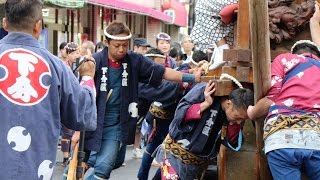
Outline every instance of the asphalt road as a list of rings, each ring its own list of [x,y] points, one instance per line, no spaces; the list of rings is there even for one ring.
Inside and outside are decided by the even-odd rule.
[[[133,159],[132,157],[132,153],[133,147],[131,146],[127,146],[127,150],[126,154],[125,163],[126,165],[115,170],[111,173],[111,175],[110,180],[131,180],[138,179],[136,178],[139,167],[140,167],[141,159]],[[59,165],[56,165],[54,169],[53,180],[60,180],[62,179],[63,169],[65,168]],[[158,167],[152,166],[150,171],[149,178],[150,179],[152,178]],[[57,162],[61,162],[62,160],[62,154],[60,150],[58,148],[57,155]],[[90,171],[90,170],[91,169],[87,170]]]

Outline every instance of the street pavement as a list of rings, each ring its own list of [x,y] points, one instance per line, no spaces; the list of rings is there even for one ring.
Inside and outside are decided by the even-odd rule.
[[[137,173],[140,166],[141,160],[141,159],[132,159],[133,153],[132,154],[133,146],[127,146],[127,148],[125,162],[126,165],[112,171],[111,175],[110,180],[132,180],[136,179]],[[57,164],[54,169],[53,180],[61,180],[64,168],[60,165]],[[152,166],[150,170],[149,177],[151,180],[156,171],[158,167]],[[57,155],[57,162],[61,162],[62,160],[62,154],[60,150],[58,148]],[[91,169],[87,170],[90,171],[90,170]]]

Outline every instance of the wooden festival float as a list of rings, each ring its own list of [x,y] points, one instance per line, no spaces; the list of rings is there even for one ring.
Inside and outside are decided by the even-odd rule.
[[[304,39],[311,39],[309,27],[309,21],[313,14],[314,10],[314,0],[239,0],[239,7],[237,11],[237,18],[235,31],[235,46],[231,49],[224,50],[223,55],[224,61],[229,61],[228,64],[217,70],[209,70],[208,74],[202,77],[202,81],[206,82],[213,79],[216,85],[216,89],[215,96],[221,96],[228,95],[235,87],[231,80],[219,79],[220,73],[226,73],[234,77],[239,81],[249,87],[253,88],[256,101],[265,95],[270,85],[270,68],[271,60],[281,53],[290,52],[291,47],[297,40]],[[273,179],[268,169],[266,159],[263,150],[263,134],[262,130],[263,124],[263,118],[253,123],[246,121],[244,128],[244,142],[240,151],[235,153],[221,145],[218,160],[218,176],[219,180],[269,180]]]

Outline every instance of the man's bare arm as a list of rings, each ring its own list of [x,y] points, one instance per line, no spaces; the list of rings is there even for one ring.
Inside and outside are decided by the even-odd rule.
[[[315,43],[319,46],[320,46],[320,12],[319,8],[320,4],[316,1],[315,2],[315,11],[313,15],[310,20],[310,29],[312,40]]]
[[[253,120],[257,119],[261,117],[266,116],[270,107],[273,102],[273,101],[266,97],[265,97],[261,99],[253,106],[249,106],[247,110],[248,117]]]

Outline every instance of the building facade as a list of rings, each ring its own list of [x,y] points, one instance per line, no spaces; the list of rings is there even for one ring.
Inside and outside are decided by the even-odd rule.
[[[82,8],[73,8],[63,7],[60,2],[59,6],[45,3],[44,12],[44,26],[45,28],[40,40],[41,44],[54,54],[58,54],[58,47],[61,42],[68,42],[73,41],[79,44],[86,40],[90,40],[96,43],[104,40],[103,30],[109,23],[115,20],[126,23],[132,31],[133,39],[136,37],[145,37],[151,45],[155,47],[155,37],[160,32],[166,32],[171,36],[173,41],[179,41],[182,35],[180,29],[182,27],[187,27],[188,16],[183,4],[176,0],[86,0]],[[0,18],[4,17],[4,11],[3,0],[0,0]],[[59,2],[59,0],[55,0],[55,2]]]

